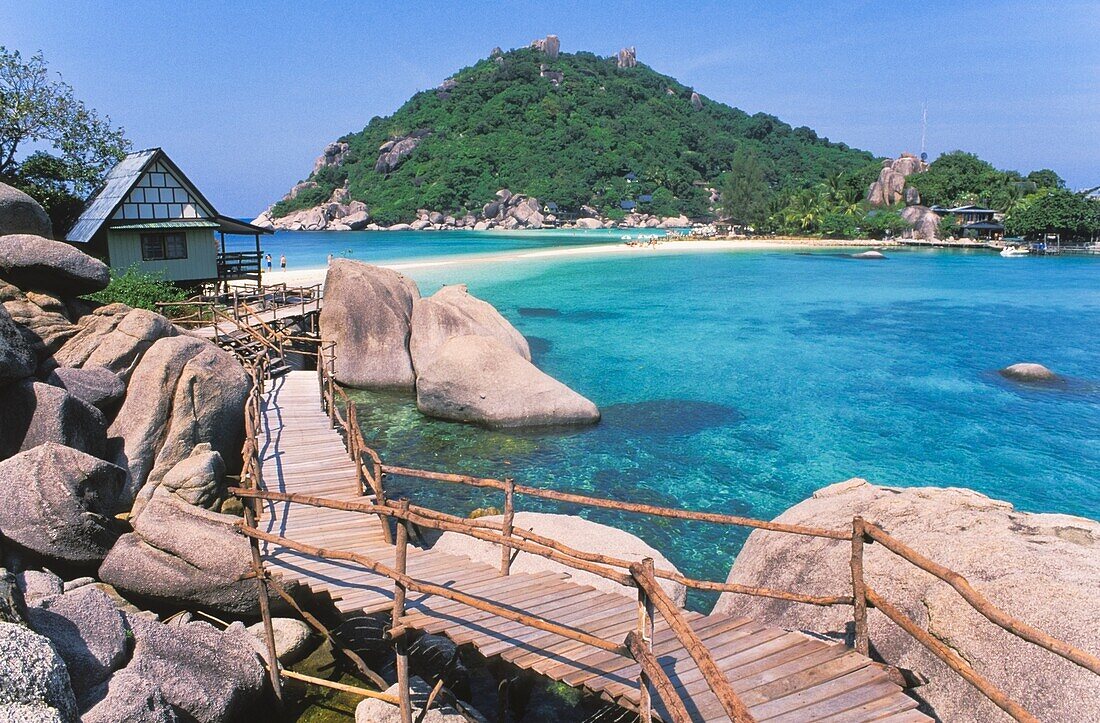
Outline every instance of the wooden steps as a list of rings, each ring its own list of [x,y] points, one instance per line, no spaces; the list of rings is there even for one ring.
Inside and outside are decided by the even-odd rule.
[[[901,723],[931,720],[915,710],[917,703],[890,681],[883,670],[844,645],[832,644],[742,618],[689,613],[685,616],[758,721],[887,721]],[[496,657],[633,709],[638,703],[638,666],[632,659],[594,648],[447,599],[410,593],[402,623],[415,629],[448,636],[458,644],[470,644],[487,657]],[[407,568],[410,577],[454,589],[618,643],[638,624],[634,598],[585,587],[558,573],[500,575],[498,569],[457,556],[410,547]],[[316,373],[292,371],[273,381],[265,401],[260,446],[265,488],[345,500],[359,500],[355,466],[321,408]],[[381,520],[375,515],[266,501],[259,525],[270,532],[316,546],[355,552],[389,566],[394,565],[394,548],[385,542]],[[351,563],[323,560],[272,545],[264,545],[265,564],[283,580],[295,580],[319,594],[329,595],[343,613],[380,613],[392,609],[393,581]],[[658,615],[653,649],[695,720],[726,720],[722,708],[687,652]]]

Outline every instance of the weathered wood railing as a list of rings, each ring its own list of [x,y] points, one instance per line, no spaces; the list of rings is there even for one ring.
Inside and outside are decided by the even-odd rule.
[[[257,457],[255,483],[231,490],[238,496],[376,514],[389,534],[389,518],[397,521],[397,538],[394,569],[356,553],[319,548],[258,530],[247,520],[242,532],[255,541],[262,540],[320,557],[355,562],[395,581],[397,589],[438,596],[586,644],[633,658],[640,665],[640,708],[643,715],[649,710],[651,687],[657,691],[674,721],[688,718],[683,703],[650,652],[654,606],[693,657],[732,721],[753,720],[676,608],[656,582],[658,578],[672,580],[695,589],[742,594],[821,606],[844,605],[853,606],[854,648],[864,655],[870,654],[867,609],[879,610],[1014,719],[1029,722],[1037,719],[947,646],[942,644],[867,584],[864,569],[864,545],[878,543],[906,561],[946,582],[973,608],[1001,629],[1100,675],[1100,658],[1025,624],[991,604],[960,575],[924,557],[876,525],[856,517],[850,530],[835,530],[761,520],[732,515],[661,507],[518,485],[511,479],[484,478],[388,465],[367,445],[357,422],[355,405],[335,379],[332,344],[320,344],[317,349],[320,396],[333,426],[343,434],[350,457],[355,461],[360,492],[368,497],[358,503],[260,489]],[[851,595],[822,596],[690,578],[678,572],[576,549],[512,525],[516,495],[661,517],[690,520],[850,542]],[[639,590],[639,627],[621,644],[497,605],[492,601],[414,579],[406,575],[403,563],[410,525],[431,529],[456,532],[502,546],[500,573],[509,574],[512,554],[522,550]],[[499,490],[505,495],[503,522],[465,519],[432,509],[386,499],[383,480],[386,474]],[[396,600],[392,634],[397,639],[405,633]],[[253,435],[259,428],[245,423]]]

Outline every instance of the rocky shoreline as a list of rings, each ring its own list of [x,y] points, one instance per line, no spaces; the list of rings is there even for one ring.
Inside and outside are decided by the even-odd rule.
[[[621,221],[602,217],[593,207],[583,206],[577,217],[567,221],[558,217],[550,207],[540,203],[537,198],[513,193],[507,189],[498,189],[495,199],[487,204],[476,214],[470,213],[460,216],[424,209],[418,210],[416,219],[409,223],[399,223],[386,226],[373,222],[365,203],[349,200],[347,188],[339,188],[326,203],[275,218],[270,207],[252,221],[254,225],[271,230],[310,231],[333,231],[386,230],[390,231],[517,230],[554,228],[569,229],[677,229],[692,226],[686,216],[663,217],[645,213],[629,213]],[[296,185],[285,199],[292,199],[312,181]]]

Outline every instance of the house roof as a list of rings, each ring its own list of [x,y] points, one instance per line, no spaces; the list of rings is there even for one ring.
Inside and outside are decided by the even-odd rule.
[[[90,199],[80,217],[66,235],[66,240],[72,242],[88,242],[108,219],[140,178],[142,173],[156,155],[161,152],[159,147],[130,153],[111,170],[106,177],[103,185]]]
[[[66,235],[66,241],[87,244],[106,223],[115,228],[141,229],[164,228],[219,228],[226,233],[253,234],[271,232],[264,229],[220,215],[210,203],[161,148],[153,148],[130,153],[109,171],[102,186],[92,195],[80,217]],[[119,208],[147,171],[158,162],[167,168],[212,215],[213,219],[158,219],[134,223],[111,221]]]
[[[944,210],[947,212],[952,213],[997,213],[994,209],[983,208],[975,205],[966,205]]]
[[[216,222],[205,219],[178,219],[172,220],[151,221],[134,223],[127,223],[116,225],[112,225],[112,228],[119,230],[157,230],[197,228],[218,228],[221,226]]]

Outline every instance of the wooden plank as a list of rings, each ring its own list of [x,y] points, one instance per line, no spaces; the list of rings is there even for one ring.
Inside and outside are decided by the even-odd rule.
[[[753,711],[757,718],[761,720],[780,719],[793,722],[807,720],[808,706],[816,706],[853,690],[867,687],[887,679],[881,670],[870,667],[866,667],[854,672],[796,692],[786,696],[754,706]],[[816,714],[820,716],[845,711],[848,706],[832,711],[822,711]]]
[[[529,613],[543,617],[576,629],[580,629],[605,639],[601,631],[585,628],[583,621],[599,615],[610,609],[620,610],[623,616],[628,618],[635,614],[636,605],[625,605],[620,601],[597,598],[591,599],[583,596],[566,600],[560,600],[554,603],[552,607],[546,605],[529,607]],[[498,642],[480,647],[480,652],[487,657],[491,657],[507,650],[531,649],[529,641],[544,632],[527,626],[506,626],[494,629],[494,634],[503,638]],[[622,642],[615,640],[611,642]]]
[[[855,719],[866,721],[893,720],[894,716],[915,709],[919,703],[896,689],[893,694],[863,704],[837,714],[831,715],[818,719],[818,723],[841,723]]]

